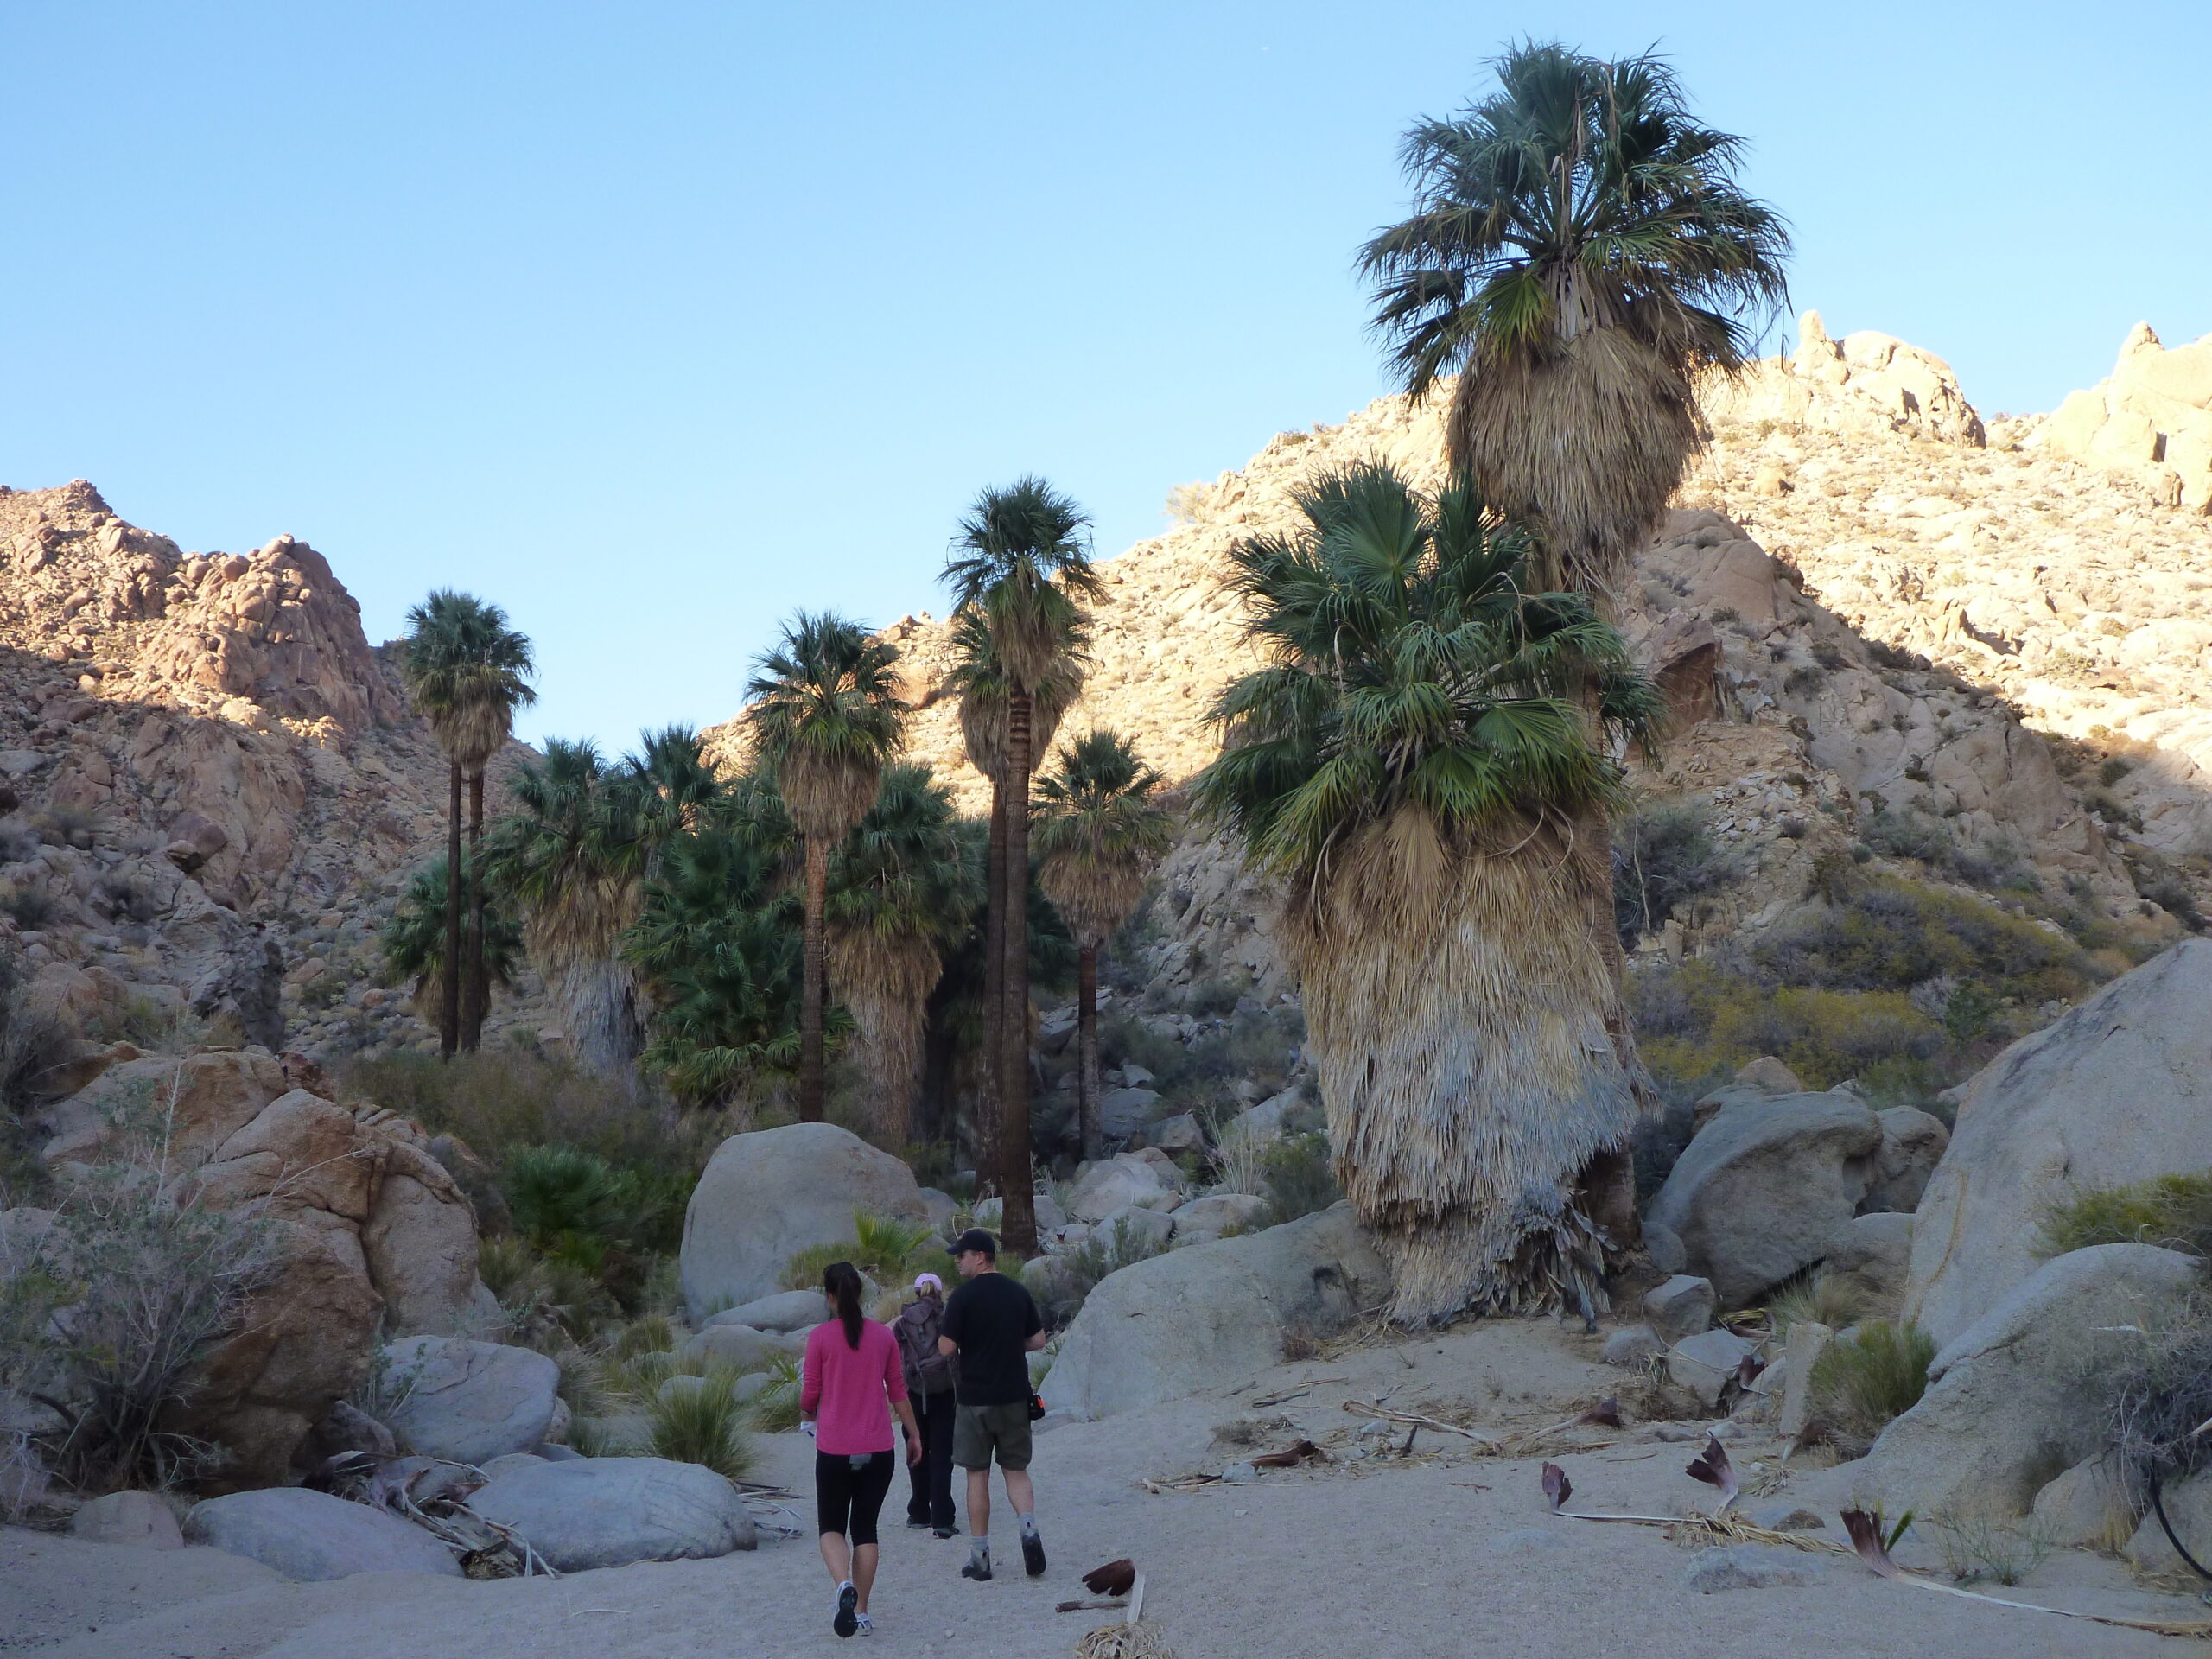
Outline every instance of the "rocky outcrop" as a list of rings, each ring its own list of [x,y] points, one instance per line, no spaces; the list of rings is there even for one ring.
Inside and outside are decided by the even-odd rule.
[[[792,1255],[810,1247],[853,1239],[856,1213],[924,1223],[930,1214],[907,1166],[842,1128],[827,1123],[801,1123],[731,1136],[717,1147],[696,1185],[688,1206],[680,1258],[682,1290],[692,1319],[701,1321],[718,1309],[752,1300],[783,1288],[782,1274]]]
[[[2166,349],[2146,323],[2139,322],[2123,343],[2113,374],[2094,388],[2071,393],[2036,432],[2031,442],[2045,450],[2136,480],[2160,503],[2200,512],[2212,512],[2212,334],[2186,346]]]
[[[1330,1210],[1262,1231],[1198,1245],[1143,1261],[1108,1276],[1092,1290],[1066,1335],[1042,1391],[1047,1406],[1091,1421],[1216,1388],[1232,1386],[1281,1361],[1285,1335],[1328,1336],[1389,1298],[1389,1267],[1354,1223],[1350,1205],[1340,1203]]]
[[[396,1402],[384,1413],[391,1429],[407,1449],[423,1455],[480,1465],[505,1454],[530,1450],[545,1440],[558,1406],[559,1367],[554,1360],[532,1350],[465,1338],[416,1337],[388,1344],[382,1351],[383,1386]]]
[[[2107,1450],[2110,1432],[2105,1414],[2088,1402],[2093,1381],[2135,1353],[2199,1286],[2201,1262],[2173,1252],[2143,1244],[2113,1244],[2075,1251],[2050,1261],[2010,1290],[1937,1352],[1922,1401],[1888,1426],[1853,1476],[1852,1492],[1859,1505],[1895,1516],[1911,1510],[1924,1517],[2025,1515],[2043,1489],[2074,1465]]]
[[[289,1084],[284,1064],[263,1048],[132,1058],[110,1065],[88,1088],[48,1109],[43,1160],[58,1172],[102,1160],[157,1128],[172,1170],[188,1178],[202,1204],[251,1212],[272,1231],[276,1264],[274,1278],[255,1293],[236,1332],[207,1354],[199,1386],[173,1426],[224,1447],[223,1480],[251,1486],[283,1480],[306,1434],[362,1376],[380,1321],[386,1330],[457,1330],[475,1317],[480,1295],[474,1213],[463,1194],[424,1149],[420,1128],[389,1114],[354,1111]]]
[[[1955,1131],[1918,1205],[1906,1311],[1941,1342],[1950,1341],[2037,1269],[2038,1230],[2051,1203],[2084,1191],[2212,1167],[2212,1033],[2203,1013],[2212,1003],[2212,941],[2189,940],[2120,978],[2046,1028],[2016,1042],[1968,1082],[1958,1109]]]

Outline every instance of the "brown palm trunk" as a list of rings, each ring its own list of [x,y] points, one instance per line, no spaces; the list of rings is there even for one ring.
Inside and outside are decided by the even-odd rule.
[[[479,1050],[488,1004],[488,986],[486,957],[485,924],[486,902],[479,868],[483,814],[483,772],[480,767],[468,777],[468,825],[467,874],[467,921],[465,944],[465,976],[462,990],[460,1046],[467,1052]]]
[[[1032,699],[1018,690],[1009,696],[1006,790],[1005,925],[999,1118],[1001,1127],[1000,1178],[1004,1201],[1003,1242],[1007,1249],[1024,1255],[1035,1253],[1036,1239],[1028,1104],[1028,822]]]
[[[983,1064],[978,1069],[979,1184],[996,1185],[1002,1161],[1002,1120],[999,1110],[1006,907],[1006,796],[1002,779],[995,779],[987,859]]]
[[[448,880],[441,994],[440,1050],[442,1057],[450,1058],[457,1050],[461,1027],[461,992],[462,975],[462,874],[461,867],[462,770],[457,760],[449,763]]]
[[[1078,963],[1079,1138],[1082,1158],[1095,1161],[1101,1154],[1100,1099],[1096,1001],[1098,944],[1087,939],[1080,946]]]
[[[824,969],[823,929],[829,847],[822,837],[808,837],[804,848],[805,868],[800,1058],[798,1077],[798,1110],[801,1122],[817,1122],[823,1120],[823,1049]]]

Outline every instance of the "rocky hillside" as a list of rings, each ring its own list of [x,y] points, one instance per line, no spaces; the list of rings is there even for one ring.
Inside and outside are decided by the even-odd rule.
[[[286,535],[248,553],[195,553],[118,518],[88,482],[0,494],[0,912],[53,998],[81,1026],[111,1036],[182,1010],[231,1020],[262,1039],[331,1052],[421,1041],[425,1033],[393,994],[374,988],[372,933],[402,874],[441,845],[446,768],[426,728],[410,714],[392,667],[364,636],[358,607],[321,553]]]
[[[1735,876],[1643,940],[1654,960],[1697,955],[1705,941],[1743,941],[1802,904],[1829,856],[1994,889],[2009,877],[2153,938],[2171,938],[2202,894],[2212,841],[2212,741],[2202,657],[2212,637],[2212,531],[2196,488],[2086,448],[2063,420],[1981,418],[1943,361],[1871,332],[1834,341],[1812,314],[1796,348],[1707,395],[1713,442],[1624,596],[1622,620],[1690,719],[1639,786],[1703,813]],[[1440,411],[1390,397],[1331,427],[1281,434],[1243,468],[1174,492],[1175,528],[1103,563],[1091,681],[1068,731],[1100,721],[1124,730],[1172,779],[1185,779],[1215,753],[1205,709],[1218,687],[1255,662],[1219,575],[1236,537],[1292,527],[1291,490],[1321,468],[1377,456],[1428,482],[1440,473]],[[1193,833],[1177,847],[1134,937],[1144,940],[1135,995],[1162,1020],[1192,1025],[1191,1000],[1272,1001],[1289,988],[1267,936],[1267,904],[1227,849]],[[912,745],[976,809],[988,794],[965,760],[945,680],[947,629],[925,614],[891,626],[919,713]],[[2099,409],[2126,406],[2133,383],[2095,393]],[[2139,338],[2127,362],[2151,363]]]

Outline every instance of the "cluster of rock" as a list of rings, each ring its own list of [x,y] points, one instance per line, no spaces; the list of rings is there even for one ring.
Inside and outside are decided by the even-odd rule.
[[[330,1056],[419,1044],[428,1033],[401,996],[377,990],[374,933],[404,873],[442,846],[446,766],[426,728],[410,713],[391,662],[364,637],[358,607],[319,551],[287,536],[245,554],[194,554],[118,517],[82,480],[55,489],[0,492],[0,936],[13,936],[32,968],[104,973],[123,986],[86,1036],[188,1007],[232,1036]]]
[[[2096,387],[2071,393],[2035,433],[2033,441],[2050,452],[2138,479],[2159,504],[2212,513],[2212,334],[2190,345],[2166,349],[2146,323],[2138,323],[2123,343],[2113,374]]]

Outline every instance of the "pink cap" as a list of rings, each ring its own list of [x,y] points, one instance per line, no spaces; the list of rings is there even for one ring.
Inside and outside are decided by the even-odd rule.
[[[941,1295],[943,1292],[943,1283],[936,1274],[925,1272],[919,1274],[914,1282],[913,1288],[918,1291],[926,1288]]]

